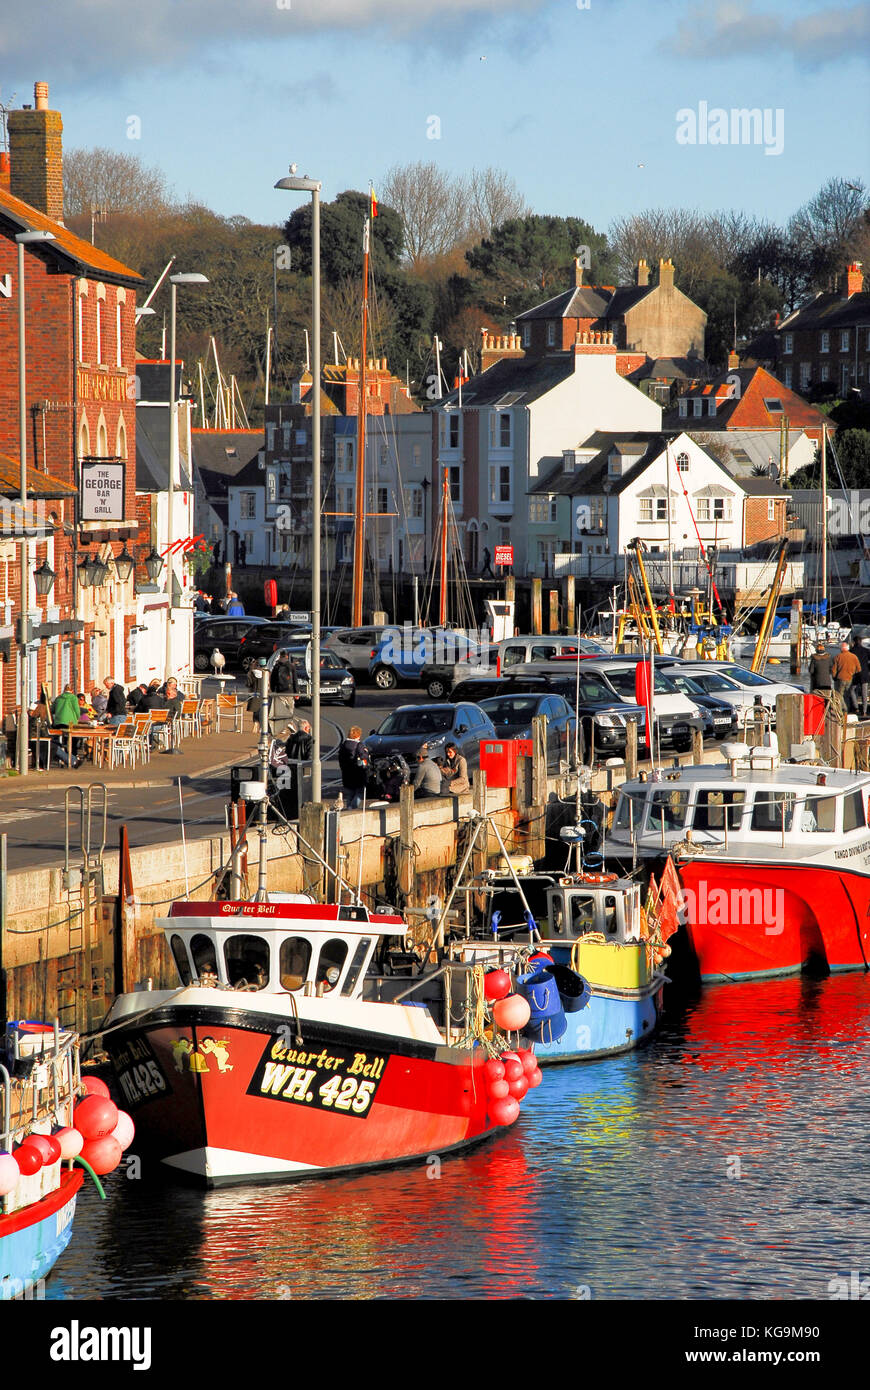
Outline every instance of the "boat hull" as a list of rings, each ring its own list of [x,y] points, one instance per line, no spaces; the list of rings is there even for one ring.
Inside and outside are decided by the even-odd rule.
[[[682,860],[677,867],[685,892],[686,933],[703,982],[784,976],[808,969],[823,973],[867,968],[870,952],[870,875],[819,865],[726,861]]]
[[[49,1274],[71,1238],[77,1196],[85,1173],[79,1168],[62,1173],[59,1187],[40,1200],[0,1218],[0,1301],[24,1296]]]
[[[567,1029],[561,1037],[535,1044],[535,1055],[542,1067],[554,1063],[593,1060],[630,1051],[648,1041],[655,1031],[661,1007],[661,996],[664,978],[649,972],[646,946],[620,945],[613,943],[584,943],[581,938],[575,949],[579,946],[579,959],[575,958],[575,967],[589,985],[590,997],[584,1008],[565,1014]],[[543,947],[558,964],[570,965],[572,952],[563,945],[549,941]]]
[[[140,1021],[133,1020],[106,1039],[120,1091],[134,1116],[141,1147],[176,1177],[207,1188],[251,1181],[279,1182],[425,1159],[481,1141],[499,1128],[490,1119],[481,1071],[484,1056],[415,1039],[367,1032],[321,1020],[302,1019],[300,1029],[285,1016],[218,1006],[160,1007]]]

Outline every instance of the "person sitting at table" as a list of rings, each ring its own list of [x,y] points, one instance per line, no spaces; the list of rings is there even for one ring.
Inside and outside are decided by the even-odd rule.
[[[130,709],[135,712],[139,712],[142,700],[148,691],[148,686],[146,682],[141,682],[131,689],[127,696],[127,703]]]
[[[105,718],[108,699],[106,692],[97,687],[92,690],[90,698],[98,720],[102,721]]]
[[[80,704],[68,683],[55,700],[52,709],[52,723],[55,728],[67,728],[78,724],[80,715]],[[60,738],[54,743],[54,751],[60,765],[69,765],[69,745]],[[78,767],[82,760],[79,755],[79,740],[74,740],[72,744],[73,754],[72,767]]]
[[[173,720],[180,715],[184,698],[178,687],[177,678],[168,678],[161,692],[163,696],[165,705],[170,711],[170,716]]]
[[[76,697],[79,705],[79,724],[85,724],[92,725],[97,722],[97,717],[94,708],[85,692],[79,692]]]
[[[123,686],[116,683],[112,677],[108,676],[104,680],[104,685],[107,692],[106,722],[116,726],[123,722],[127,716],[127,697]]]
[[[56,750],[58,744],[47,736],[52,722],[47,695],[43,686],[40,701],[28,711],[29,730],[34,767],[49,767],[49,744]],[[63,765],[67,765],[66,749],[63,749]]]

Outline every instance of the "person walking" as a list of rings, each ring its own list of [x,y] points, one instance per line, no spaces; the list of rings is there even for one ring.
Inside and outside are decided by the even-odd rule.
[[[442,792],[442,778],[441,769],[430,756],[428,744],[424,743],[420,748],[417,755],[417,768],[414,778],[413,784],[415,800],[433,796],[440,796]]]
[[[446,745],[444,761],[442,765],[441,773],[445,791],[451,795],[456,796],[471,791],[466,758],[460,754],[456,744],[451,742]]]
[[[827,651],[824,643],[818,643],[815,652],[811,657],[808,664],[810,679],[810,691],[830,695],[832,687],[832,657]]]
[[[865,637],[859,641],[854,653],[859,661],[860,669],[855,686],[856,694],[860,689],[860,712],[862,718],[867,718],[870,711],[870,637]]]
[[[354,809],[362,804],[367,781],[368,761],[365,749],[361,745],[362,731],[360,726],[351,726],[348,735],[339,748],[338,760],[342,778],[342,791],[347,809]]]
[[[857,704],[853,687],[854,677],[860,673],[860,661],[850,649],[847,642],[843,642],[837,655],[832,664],[832,673],[835,691],[840,695],[846,706],[850,705],[854,710]]]

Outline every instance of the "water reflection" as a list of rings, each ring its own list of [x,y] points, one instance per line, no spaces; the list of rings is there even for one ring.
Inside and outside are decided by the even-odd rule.
[[[849,974],[820,982],[796,979],[714,986],[666,1014],[661,1032],[644,1051],[600,1063],[549,1068],[515,1128],[463,1157],[417,1167],[284,1187],[234,1189],[204,1194],[113,1178],[105,1206],[89,1195],[81,1202],[71,1243],[47,1289],[51,1297],[180,1299],[582,1297],[667,1298],[823,1297],[830,1277],[861,1266],[867,1202],[856,1179],[866,1145],[866,1064],[870,1034],[870,978]]]

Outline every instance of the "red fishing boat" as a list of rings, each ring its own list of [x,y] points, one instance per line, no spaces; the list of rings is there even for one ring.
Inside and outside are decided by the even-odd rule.
[[[410,978],[403,918],[357,905],[321,905],[302,895],[272,894],[256,901],[177,902],[162,923],[180,979],[180,988],[132,992],[118,997],[105,1024],[105,1040],[120,1090],[135,1118],[141,1147],[175,1175],[209,1187],[247,1181],[281,1181],[444,1155],[486,1138],[517,1117],[526,1079],[505,1096],[491,1094],[492,1063],[509,1040],[482,1028],[483,1007],[470,966],[450,961]]]
[[[608,842],[608,860],[634,870],[639,861],[652,868],[673,856],[682,886],[682,920],[703,981],[786,975],[806,969],[823,973],[868,968],[870,957],[870,826],[868,822],[869,775],[781,761],[775,754],[758,750],[752,759],[731,760],[730,764],[683,767],[655,780],[626,782],[621,789]]]

